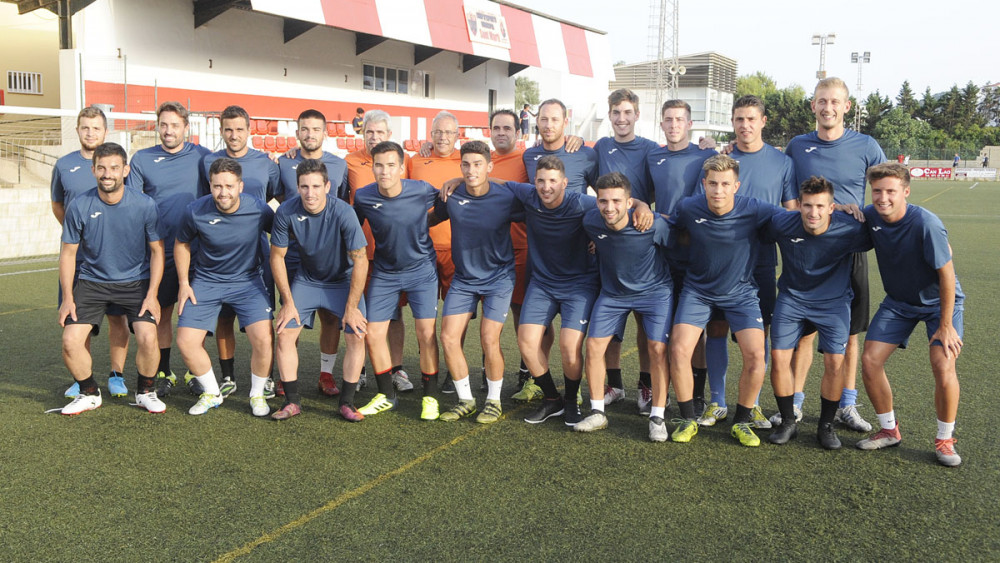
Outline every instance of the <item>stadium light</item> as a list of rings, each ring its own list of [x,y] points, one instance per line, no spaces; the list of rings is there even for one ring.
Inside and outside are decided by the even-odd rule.
[[[857,87],[855,93],[856,99],[859,106],[855,114],[855,130],[860,132],[860,128],[863,112],[866,117],[867,113],[865,110],[863,99],[861,95],[863,83],[862,82],[862,70],[863,64],[870,63],[870,51],[864,51],[863,53],[857,52],[852,52],[851,57],[851,64],[858,64]]]
[[[822,79],[826,77],[825,62],[825,55],[826,45],[833,44],[836,38],[836,34],[832,32],[825,34],[813,34],[812,39],[812,45],[820,45],[820,58],[819,69],[816,74],[817,79]]]

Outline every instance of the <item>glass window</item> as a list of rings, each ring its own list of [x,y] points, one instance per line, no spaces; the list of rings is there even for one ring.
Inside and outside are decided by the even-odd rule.
[[[398,72],[398,87],[397,91],[402,94],[407,94],[409,90],[409,74],[407,70],[400,69]]]
[[[374,65],[365,64],[363,67],[363,89],[371,90],[374,89],[374,85],[375,81],[374,77],[375,69]]]
[[[375,66],[375,90],[380,91],[385,91],[385,67]]]
[[[386,71],[386,91],[394,93],[396,92],[397,82],[397,69],[387,68]]]

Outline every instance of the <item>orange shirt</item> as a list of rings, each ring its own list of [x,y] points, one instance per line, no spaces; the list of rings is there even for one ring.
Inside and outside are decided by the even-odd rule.
[[[353,204],[355,192],[360,188],[375,182],[372,166],[372,158],[364,148],[344,156],[348,167],[348,180],[350,188],[350,196],[349,203]],[[366,222],[362,227],[367,241],[367,253],[369,261],[373,260],[375,247],[373,236],[369,226]],[[403,178],[406,178],[406,165],[408,158],[404,151],[404,169]]]
[[[416,155],[408,161],[407,172],[410,179],[426,181],[438,189],[448,180],[462,177],[461,168],[461,157],[460,150],[456,150],[446,157],[432,156],[424,158]],[[430,235],[436,249],[451,249],[451,228],[450,221],[445,221],[431,228]]]
[[[493,169],[489,176],[499,179],[523,183],[528,183],[529,179],[523,161],[523,149],[515,149],[505,155],[500,155],[494,150],[491,154]],[[525,223],[511,223],[511,235],[514,248],[523,249],[527,248],[527,239]]]

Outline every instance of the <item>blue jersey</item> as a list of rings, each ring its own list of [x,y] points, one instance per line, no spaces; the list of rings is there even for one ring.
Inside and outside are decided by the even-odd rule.
[[[269,157],[266,153],[250,148],[242,157],[234,158],[242,167],[242,179],[244,186],[243,193],[251,195],[265,202],[281,194],[279,167]],[[206,183],[210,184],[211,179],[209,175],[211,164],[217,159],[228,156],[224,149],[205,156],[203,163]]]
[[[936,215],[921,207],[907,203],[905,216],[895,223],[886,223],[877,213],[872,205],[863,208],[867,226],[872,239],[885,292],[893,300],[915,306],[940,306],[940,299],[938,270],[952,260],[946,228]],[[960,303],[965,299],[961,287],[956,278],[956,302]]]
[[[156,205],[150,197],[125,187],[122,198],[117,204],[110,205],[101,200],[96,187],[82,194],[78,194],[67,208],[63,228],[62,243],[78,244],[77,259],[79,266],[79,279],[105,283],[131,282],[149,278],[148,243],[162,239],[159,233]]]
[[[647,164],[647,156],[650,151],[657,149],[659,145],[651,140],[637,136],[631,141],[624,143],[618,142],[612,137],[599,138],[594,147],[598,160],[598,177],[613,172],[621,172],[630,180],[632,197],[645,202],[649,202],[652,183]]]
[[[349,281],[353,266],[347,252],[364,248],[367,243],[356,215],[349,204],[328,193],[325,208],[315,215],[305,210],[299,197],[294,197],[282,203],[275,213],[271,239],[271,245],[288,248],[295,241],[299,249],[300,265],[295,274],[295,278],[313,284],[333,284]]]
[[[796,186],[800,185],[811,176],[823,176],[835,186],[834,199],[837,204],[855,204],[861,207],[865,204],[866,172],[869,167],[886,161],[885,154],[872,137],[847,129],[841,137],[833,141],[820,140],[816,131],[794,137],[788,144],[785,152],[794,162]]]
[[[191,267],[194,279],[218,282],[236,282],[252,280],[261,276],[263,258],[260,242],[262,233],[271,231],[274,214],[270,207],[260,199],[245,192],[240,195],[240,204],[236,211],[229,213],[219,211],[211,195],[204,196],[194,201],[187,207],[177,233],[177,241],[190,244],[197,239],[198,247],[192,258]]]
[[[50,187],[52,202],[63,203],[64,209],[68,207],[74,197],[82,194],[96,187],[97,182],[92,169],[92,161],[83,157],[78,150],[59,158],[53,168]]]
[[[670,274],[662,251],[668,244],[669,226],[662,217],[657,217],[652,228],[642,232],[636,230],[632,224],[632,212],[629,211],[627,224],[622,230],[616,231],[608,228],[599,210],[595,207],[586,213],[583,220],[584,229],[595,245],[600,274],[602,293],[614,297],[629,297],[670,286]]]
[[[211,152],[207,148],[190,143],[185,143],[181,150],[173,154],[166,151],[159,145],[138,151],[133,155],[130,165],[130,172],[126,179],[127,186],[141,191],[152,198],[156,203],[159,215],[159,222],[168,260],[172,260],[174,243],[177,229],[186,208],[192,201],[208,193],[202,160]]]
[[[865,226],[847,213],[836,212],[832,215],[830,227],[821,235],[811,235],[804,230],[800,211],[777,211],[765,229],[765,240],[776,241],[782,256],[782,272],[777,284],[780,291],[806,303],[820,305],[836,301],[849,300],[853,297],[850,280],[853,253],[864,252],[871,249],[872,245]]]
[[[424,266],[428,259],[432,264],[437,259],[428,230],[427,212],[434,204],[439,190],[427,182],[403,179],[401,193],[394,197],[386,197],[380,193],[376,184],[370,184],[355,192],[354,208],[360,223],[368,221],[375,241],[375,253],[374,264],[375,270],[386,273],[398,273]]]
[[[659,214],[670,215],[679,201],[684,198],[693,195],[699,185],[704,161],[718,153],[713,149],[699,149],[697,145],[690,143],[686,148],[678,151],[672,151],[665,147],[657,147],[648,153],[646,162],[653,188],[651,194],[655,201],[655,209]],[[646,201],[652,206],[654,201]]]
[[[324,150],[321,159],[327,169],[328,178],[331,184],[331,194],[344,201],[350,201],[350,188],[348,182],[348,168],[345,160]],[[297,184],[297,167],[304,159],[300,150],[294,160],[282,155],[279,159],[278,164],[280,175],[281,190],[275,196],[280,196],[283,200],[287,200],[298,195]]]
[[[500,280],[511,277],[514,270],[514,257],[510,231],[510,223],[523,221],[523,212],[511,189],[505,184],[490,183],[487,194],[473,197],[467,190],[465,183],[460,184],[444,203],[438,200],[434,212],[440,220],[450,220],[452,236],[452,258],[455,268],[455,278],[472,287],[489,286]]]
[[[509,186],[524,208],[528,245],[528,261],[531,283],[539,283],[551,289],[564,289],[586,284],[596,286],[598,273],[595,257],[588,250],[588,238],[581,222],[587,211],[596,208],[596,198],[586,194],[566,192],[560,205],[552,209],[547,208],[542,204],[534,185],[509,182]]]
[[[577,152],[568,153],[563,146],[554,151],[549,151],[541,145],[524,150],[523,159],[528,177],[530,182],[534,183],[538,161],[542,156],[554,155],[561,159],[565,167],[565,174],[568,181],[566,192],[587,193],[587,187],[595,185],[598,174],[598,167],[597,156],[593,148],[582,146]]]
[[[753,273],[760,244],[760,229],[768,223],[772,214],[780,209],[754,199],[735,196],[734,208],[729,212],[720,216],[709,210],[705,196],[693,196],[681,200],[668,220],[675,230],[688,232],[690,240],[690,262],[684,282],[685,289],[689,287],[708,297],[720,298],[730,296],[752,289],[756,293]]]

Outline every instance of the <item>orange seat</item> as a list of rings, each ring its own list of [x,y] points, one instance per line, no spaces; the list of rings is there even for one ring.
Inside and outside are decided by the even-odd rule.
[[[261,150],[264,146],[264,142],[263,138],[255,134],[252,138],[252,145],[254,149]]]
[[[267,121],[267,135],[277,135],[278,131],[278,125],[277,121]]]
[[[411,152],[415,152],[417,149],[414,145],[415,141],[411,139],[408,139],[404,141],[404,149]]]
[[[262,135],[268,135],[267,131],[268,127],[266,120],[259,119],[254,121],[257,129],[257,134]]]
[[[336,144],[338,149],[342,149],[346,150],[347,148],[346,143],[346,139],[342,137],[338,137],[336,140]]]
[[[189,138],[189,142],[193,143],[191,144],[199,145],[199,135],[191,135]]]
[[[335,123],[331,122],[327,122],[326,127],[327,136],[332,137],[337,137],[337,128]]]
[[[293,136],[289,136],[288,138],[287,136],[287,144],[288,148],[297,148],[298,144],[297,142],[297,138]]]
[[[275,138],[275,145],[278,152],[284,152],[288,150],[287,138],[279,136]]]
[[[266,136],[268,137],[264,137],[264,148],[266,151],[273,152],[276,148],[276,144],[275,137],[271,136]]]
[[[336,132],[337,136],[344,137],[348,135],[346,128],[346,124],[342,122],[338,122],[340,123],[336,123]]]

